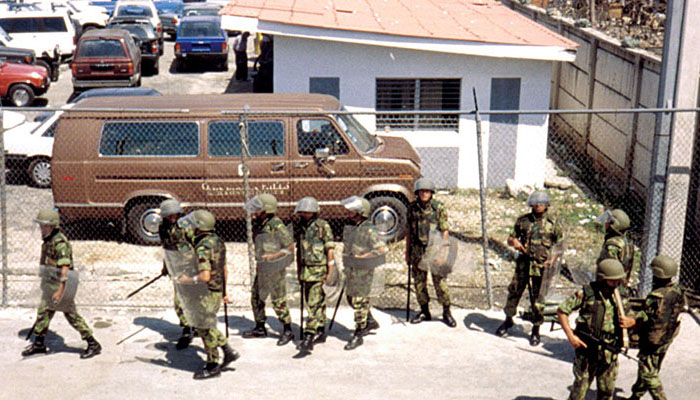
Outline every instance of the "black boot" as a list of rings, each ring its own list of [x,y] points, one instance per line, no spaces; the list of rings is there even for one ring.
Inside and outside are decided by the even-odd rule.
[[[265,326],[265,324],[263,323],[256,322],[256,324],[254,328],[250,330],[242,332],[242,337],[244,338],[260,338],[267,337],[267,332]]]
[[[370,333],[371,331],[379,329],[380,325],[379,324],[374,318],[370,312],[368,316],[367,322],[365,327],[363,330],[363,334],[366,335]]]
[[[294,340],[294,334],[291,328],[291,324],[284,324],[284,329],[282,334],[277,342],[278,347],[279,346],[283,346],[290,342],[290,341]]]
[[[181,335],[176,344],[176,349],[180,350],[184,349],[188,347],[192,341],[194,336],[194,329],[188,326],[184,326]]]
[[[533,326],[530,338],[530,345],[532,346],[536,346],[540,344],[541,340],[539,332],[539,326]]]
[[[101,345],[91,336],[86,339],[88,344],[88,345],[86,349],[80,357],[82,359],[87,359],[95,356],[101,353],[101,349],[102,349]]]
[[[307,353],[311,352],[313,350],[314,340],[313,342],[314,334],[305,331],[303,339],[299,344],[297,348],[300,352]]]
[[[327,336],[325,331],[325,327],[318,327],[316,333],[313,337],[313,343],[316,344],[320,343],[324,343],[326,342],[326,338]]]
[[[510,329],[513,325],[513,321],[512,317],[507,316],[505,320],[498,328],[495,333],[497,336],[502,337],[506,336],[508,329]]]
[[[221,369],[217,363],[207,363],[203,369],[194,373],[193,379],[198,380],[206,379],[214,377],[219,376],[221,372]]]
[[[352,350],[358,347],[363,344],[363,329],[357,328],[352,338],[344,347],[345,350]]]
[[[421,305],[421,309],[420,313],[413,317],[410,321],[410,323],[415,324],[422,323],[420,322],[426,321],[430,321],[432,318],[429,310],[429,306],[427,305]]]
[[[22,351],[21,356],[26,357],[31,356],[35,354],[47,354],[47,349],[44,343],[44,336],[37,336],[32,344],[28,346]]]
[[[443,309],[443,317],[442,319],[444,323],[448,326],[452,328],[456,327],[457,323],[456,322],[451,314],[449,306],[444,306]]]
[[[221,347],[224,355],[222,363],[220,367],[220,369],[224,369],[226,367],[231,363],[237,360],[240,356],[240,354],[236,351],[235,351],[228,343]]]

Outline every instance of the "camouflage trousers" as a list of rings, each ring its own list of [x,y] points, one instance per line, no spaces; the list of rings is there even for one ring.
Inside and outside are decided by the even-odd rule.
[[[632,394],[640,398],[648,391],[653,399],[658,400],[666,400],[667,398],[664,392],[661,381],[659,377],[659,373],[661,365],[666,353],[666,347],[662,350],[648,351],[641,349],[638,355],[639,360],[637,380],[632,387]]]
[[[196,328],[198,335],[202,338],[204,347],[207,357],[207,363],[217,363],[219,359],[219,348],[227,344],[227,340],[223,333],[216,328],[205,329],[203,328]]]
[[[323,281],[306,282],[302,281],[302,285],[306,306],[308,313],[306,324],[304,328],[304,333],[308,333],[315,334],[318,328],[325,327],[327,320],[326,314],[325,293],[323,290]]]
[[[600,350],[591,346],[587,349],[581,348],[576,349],[575,354],[575,358],[573,366],[574,380],[568,400],[584,400],[591,383],[596,378],[598,400],[612,400],[618,371],[618,364],[617,355],[613,354],[609,357],[604,354],[604,350]],[[612,362],[606,362],[607,357]]]
[[[284,275],[282,275],[282,280],[278,279],[265,285],[261,285],[259,276],[256,276],[251,293],[251,303],[256,323],[265,323],[266,319],[265,308],[265,302],[268,292],[271,297],[273,309],[278,317],[279,321],[283,324],[291,324],[291,318],[290,311],[287,304],[286,293],[286,283],[284,280]]]
[[[178,296],[176,292],[174,294],[174,309],[179,320],[180,326],[184,327],[189,325],[188,324]]]
[[[34,328],[34,333],[36,337],[45,337],[47,333],[51,320],[55,314],[56,310],[51,310],[45,300],[42,300],[38,309],[36,324]],[[74,304],[69,308],[73,311],[68,312],[64,312],[64,316],[70,325],[79,332],[82,339],[85,340],[92,336],[92,331],[84,320],[77,312]]]
[[[366,327],[370,310],[370,297],[357,297],[347,296],[347,301],[349,305],[353,308],[354,312],[354,320],[356,329],[363,329]]]
[[[427,306],[429,303],[429,298],[427,286],[428,272],[418,268],[418,261],[411,264],[411,271],[413,276],[417,302],[422,306]],[[440,304],[444,307],[450,306],[451,302],[450,301],[449,289],[445,277],[439,276],[433,273],[431,273],[434,286]]]
[[[530,261],[521,257],[516,262],[515,272],[511,281],[507,288],[508,294],[504,311],[507,317],[513,317],[516,313],[517,307],[524,292],[530,281],[531,294],[529,293],[531,303],[533,319],[533,325],[538,326],[542,325],[543,321],[543,313],[545,305],[536,301],[539,296],[542,282],[542,276],[531,276],[530,271]]]

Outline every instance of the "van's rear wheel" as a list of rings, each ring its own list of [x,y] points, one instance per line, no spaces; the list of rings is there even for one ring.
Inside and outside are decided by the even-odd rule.
[[[27,171],[31,186],[32,185],[39,188],[47,188],[51,186],[51,170],[50,159],[41,157],[34,159],[30,162]]]
[[[370,199],[371,211],[370,220],[376,227],[380,237],[387,242],[400,240],[405,236],[407,227],[407,207],[402,201],[394,197],[382,196]]]
[[[158,229],[161,222],[159,203],[155,201],[148,201],[136,204],[130,209],[127,215],[127,230],[129,234],[137,244],[156,245],[160,244],[160,239]]]

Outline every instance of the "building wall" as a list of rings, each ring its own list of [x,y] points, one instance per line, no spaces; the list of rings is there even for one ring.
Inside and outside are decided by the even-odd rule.
[[[309,93],[309,77],[339,77],[340,100],[349,110],[374,111],[376,78],[462,78],[460,110],[474,110],[472,87],[476,88],[480,108],[485,111],[490,103],[491,78],[521,78],[519,108],[524,109],[549,109],[551,62],[489,58],[373,46],[277,36],[274,40],[274,93]],[[456,185],[461,188],[474,188],[479,186],[478,173],[476,130],[473,116],[466,116],[461,119],[458,132],[433,131],[395,131],[388,133],[406,138],[423,155],[433,152],[424,159],[440,159],[440,152],[445,152],[445,159],[450,160],[453,154],[458,154],[457,168],[449,168],[455,175],[442,178],[446,186]],[[548,121],[546,117],[520,116],[518,126],[508,151],[515,160],[515,172],[513,178],[522,183],[539,185],[543,184]],[[444,174],[445,164],[424,165],[424,175]],[[362,115],[357,117],[371,131],[376,131],[374,115]],[[489,131],[488,114],[483,118],[484,145],[488,145]],[[484,149],[484,165],[490,168],[498,168],[500,163],[487,160],[488,149]]]

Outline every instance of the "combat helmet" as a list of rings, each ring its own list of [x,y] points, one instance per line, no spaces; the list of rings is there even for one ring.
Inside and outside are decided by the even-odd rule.
[[[353,195],[345,199],[341,200],[341,204],[348,210],[358,214],[365,218],[369,218],[370,214],[371,208],[369,201],[361,197]]]
[[[678,270],[678,264],[670,257],[663,255],[658,255],[653,259],[651,264],[653,276],[660,279],[668,279],[673,278],[677,274]]]
[[[431,179],[427,178],[419,178],[414,184],[414,195],[415,193],[416,195],[419,190],[428,190],[432,192],[433,194],[435,191],[435,184]]]
[[[161,216],[163,217],[167,217],[172,215],[179,214],[183,213],[183,209],[178,201],[173,199],[168,199],[161,202],[160,204]]]
[[[34,222],[45,225],[58,226],[59,224],[59,214],[57,210],[53,209],[41,209],[38,213],[37,217],[34,220]]]
[[[252,198],[244,205],[244,209],[252,213],[257,213],[263,210],[265,213],[272,214],[276,213],[277,209],[277,200],[275,196],[267,193],[263,193],[255,196]]]
[[[598,280],[617,280],[626,278],[626,274],[622,265],[619,261],[615,259],[609,258],[601,261],[598,265],[597,271],[596,275]]]
[[[205,210],[197,210],[192,213],[194,221],[196,228],[200,231],[213,231],[215,226],[216,221],[214,216],[209,211]]]
[[[550,206],[550,198],[547,192],[543,191],[535,191],[528,196],[527,203],[528,207],[533,207],[536,205],[543,205]]]
[[[629,229],[630,225],[630,221],[629,217],[626,212],[620,209],[616,209],[611,212],[611,223],[610,227],[617,232],[621,233]]]
[[[307,212],[318,213],[320,210],[317,200],[313,197],[303,197],[305,198],[300,199],[296,206],[294,213],[296,214],[302,212]]]

